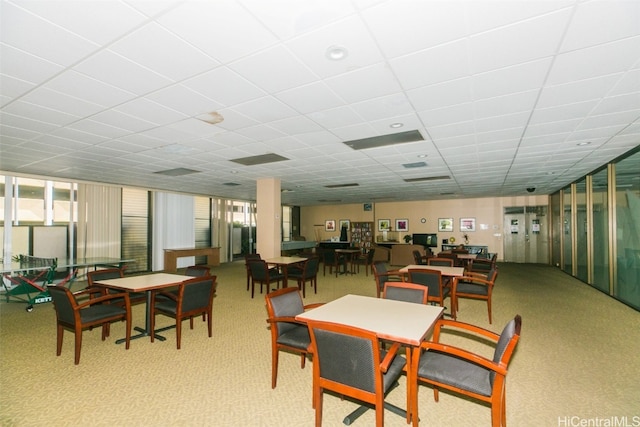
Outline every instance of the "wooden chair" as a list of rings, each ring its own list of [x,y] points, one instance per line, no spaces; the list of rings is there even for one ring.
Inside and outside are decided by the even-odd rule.
[[[315,408],[315,426],[322,426],[323,397],[324,391],[330,391],[362,401],[374,406],[376,413],[376,426],[381,427],[384,423],[384,398],[388,391],[392,389],[403,371],[406,361],[404,357],[397,355],[400,345],[395,342],[386,353],[382,352],[377,335],[373,332],[345,325],[314,321],[308,322],[314,356],[313,371],[313,401]]]
[[[387,270],[387,266],[386,262],[378,261],[379,262],[374,262],[373,267],[374,275],[376,286],[376,294],[379,299],[383,291],[384,287],[387,282],[403,282],[403,275],[397,270]]]
[[[320,259],[316,256],[311,256],[305,261],[301,269],[297,270],[290,269],[288,273],[288,277],[297,280],[298,288],[302,290],[303,297],[306,297],[306,282],[310,282],[310,285],[314,290],[317,295],[317,277],[319,270],[319,265]]]
[[[248,292],[252,283],[251,274],[251,270],[249,265],[250,261],[255,260],[260,260],[261,258],[260,254],[246,254],[245,256],[246,278],[246,289]]]
[[[426,263],[424,258],[422,254],[417,250],[412,251],[412,252],[414,260],[414,264],[419,265],[425,265]]]
[[[87,272],[87,289],[91,289],[90,297],[95,297],[106,294],[121,294],[125,291],[120,291],[115,289],[104,287],[97,283],[101,280],[115,279],[124,277],[124,272],[125,268],[104,268],[106,269],[95,270]],[[133,305],[146,302],[146,292],[128,292],[131,305]]]
[[[277,290],[266,294],[265,298],[268,316],[267,321],[270,325],[272,346],[272,388],[276,388],[278,368],[279,351],[287,351],[301,354],[301,368],[305,367],[306,355],[312,352],[309,332],[306,324],[296,320],[295,316],[309,309],[323,305],[319,303],[304,305],[299,289],[291,287]]]
[[[185,275],[194,277],[198,277],[209,276],[210,274],[210,267],[205,265],[194,265],[186,267],[185,271]]]
[[[506,378],[509,362],[519,340],[521,329],[521,317],[517,314],[513,320],[509,321],[500,335],[491,331],[466,323],[441,319],[436,322],[432,341],[424,341],[419,351],[414,352],[411,366],[414,371],[411,377],[418,380],[409,385],[411,389],[413,415],[418,413],[418,384],[423,383],[433,386],[435,402],[439,399],[438,390],[444,389],[488,403],[491,408],[491,425],[495,427],[506,426]],[[495,346],[492,360],[462,348],[442,343],[442,328],[451,328],[455,330],[456,337],[467,336],[476,344],[479,337],[492,342]],[[413,420],[413,427],[418,426],[417,415]]]
[[[329,267],[329,272],[331,275],[334,271],[337,278],[340,268],[346,261],[344,257],[333,250],[325,250],[323,253],[323,275],[326,275],[326,268]]]
[[[365,266],[365,272],[367,276],[370,269],[373,275],[373,259],[375,255],[375,249],[370,249],[366,254],[361,254],[357,257],[353,258],[353,262],[357,267],[357,272],[359,273],[360,264]]]
[[[53,302],[56,314],[57,336],[57,344],[56,355],[60,356],[62,348],[64,329],[72,330],[75,335],[74,363],[79,365],[83,330],[97,326],[102,326],[102,340],[104,341],[109,334],[108,326],[111,322],[124,320],[126,324],[126,349],[130,348],[131,326],[131,306],[128,293],[114,294],[106,294],[92,298],[86,298],[92,291],[87,289],[74,293],[64,286],[48,286],[48,290]],[[84,301],[79,304],[77,297],[85,296]],[[115,301],[122,301],[116,305]]]
[[[429,288],[427,286],[420,284],[405,282],[387,282],[384,286],[383,294],[382,298],[415,303],[422,304],[428,304],[428,292]]]
[[[443,280],[441,272],[437,270],[432,270],[427,267],[418,269],[408,269],[408,282],[424,285],[428,287],[428,302],[433,303],[437,303],[444,308],[444,300],[448,297],[452,298],[451,295],[451,287],[446,285]],[[455,320],[455,311],[452,306],[451,312]],[[451,300],[452,305],[453,307],[453,300]]]
[[[193,329],[193,317],[201,314],[207,316],[208,336],[212,337],[212,309],[214,292],[217,276],[204,276],[202,277],[196,277],[184,281],[179,284],[177,292],[158,290],[152,292],[151,299],[151,342],[154,342],[155,332],[159,332],[175,327],[173,325],[169,327],[159,329],[155,331],[155,319],[157,314],[161,314],[167,316],[175,318],[176,338],[177,349],[181,349],[181,343],[182,321],[188,318],[190,321],[190,328]]]
[[[440,256],[436,257],[432,257],[427,260],[427,265],[442,266],[449,266],[453,267],[454,265],[454,259],[452,258],[447,258]]]
[[[487,275],[479,273],[467,272],[464,276],[454,278],[452,294],[452,310],[458,311],[459,307],[458,302],[458,298],[467,298],[487,301],[489,323],[492,324],[492,306],[491,302],[492,292],[498,273],[497,268],[489,271]]]
[[[270,269],[267,263],[263,260],[249,260],[249,266],[251,273],[251,298],[254,298],[255,286],[256,281],[260,286],[260,293],[262,294],[264,285],[266,286],[268,292],[270,284],[275,282],[279,288],[280,282],[284,280],[284,275],[274,269]]]

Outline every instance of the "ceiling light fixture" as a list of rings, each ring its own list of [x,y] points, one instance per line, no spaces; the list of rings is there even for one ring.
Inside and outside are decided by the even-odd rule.
[[[429,155],[425,154],[421,154],[416,157],[420,158],[425,158]]]
[[[348,56],[348,52],[346,48],[345,48],[341,46],[335,45],[329,47],[326,52],[326,57],[331,60],[338,61],[343,59],[347,57]]]
[[[584,142],[580,142],[575,145],[579,146],[585,146],[591,144],[591,142],[589,141],[582,141]]]
[[[397,123],[393,123],[389,126],[392,128],[398,128],[403,127],[403,123],[395,122]]]

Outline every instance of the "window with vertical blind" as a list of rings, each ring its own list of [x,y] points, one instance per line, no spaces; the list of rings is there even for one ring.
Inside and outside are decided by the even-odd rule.
[[[195,247],[201,248],[204,247],[211,247],[211,199],[207,197],[194,197],[194,204],[195,238]],[[207,256],[195,257],[195,264],[207,264]]]
[[[151,242],[150,233],[150,193],[145,190],[126,188],[122,188],[122,256],[126,259],[135,259],[136,262],[128,264],[128,272],[142,272],[151,270],[150,259]]]

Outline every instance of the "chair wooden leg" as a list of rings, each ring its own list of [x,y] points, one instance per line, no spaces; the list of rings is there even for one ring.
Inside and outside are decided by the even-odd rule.
[[[182,323],[182,319],[176,318],[176,342],[177,348],[179,351],[181,344],[181,335]]]
[[[80,358],[80,353],[82,342],[82,330],[80,326],[76,326],[75,329],[75,345],[74,358],[74,362],[76,365],[79,364]]]
[[[208,336],[211,337],[212,337],[212,313],[211,311],[207,313],[208,329]]]
[[[59,323],[57,326],[57,340],[56,351],[56,355],[59,356],[61,355],[61,351],[63,340],[64,329]]]
[[[274,346],[272,346],[272,388],[273,390],[276,386],[277,381],[278,365],[279,350]]]

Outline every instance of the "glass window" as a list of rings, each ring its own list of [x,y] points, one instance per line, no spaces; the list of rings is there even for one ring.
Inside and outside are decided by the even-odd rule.
[[[563,235],[562,239],[563,249],[563,270],[572,275],[572,246],[571,223],[572,225],[571,216],[572,211],[571,208],[571,187],[566,187],[563,191]]]
[[[588,263],[587,265],[588,251],[587,237],[588,229],[587,207],[586,198],[586,179],[584,178],[576,183],[576,247],[577,277],[583,281],[588,283]]]
[[[593,286],[604,292],[609,293],[609,229],[608,198],[607,194],[608,184],[608,173],[606,168],[601,171],[593,175],[592,183],[593,199],[593,240],[594,244],[593,253],[593,278],[592,282]]]
[[[615,164],[616,230],[617,274],[617,282],[614,288],[614,296],[624,302],[640,310],[640,151],[628,157]]]
[[[126,188],[122,188],[122,240],[121,245],[123,258],[128,259],[134,259],[137,261],[128,265],[127,272],[139,272],[150,271],[151,267],[150,262],[150,245],[149,216],[149,193],[144,190]]]

